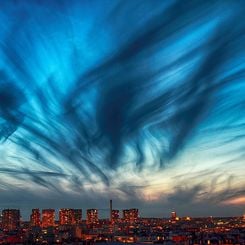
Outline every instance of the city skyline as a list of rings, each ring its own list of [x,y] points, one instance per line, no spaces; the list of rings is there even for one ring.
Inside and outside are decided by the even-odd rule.
[[[23,221],[19,210],[15,209],[4,209],[0,218],[0,242],[4,244],[34,244],[38,245],[45,244],[78,244],[82,245],[87,244],[108,243],[113,244],[116,242],[119,244],[127,243],[136,244],[154,244],[158,243],[163,244],[184,244],[188,245],[193,244],[232,244],[245,244],[245,214],[241,217],[204,217],[200,218],[186,217],[179,217],[175,211],[171,211],[169,218],[150,218],[140,217],[138,209],[134,208],[122,210],[123,216],[119,218],[119,210],[112,210],[112,200],[110,200],[110,215],[105,219],[98,219],[98,209],[90,209],[86,210],[86,220],[82,219],[82,209],[59,209],[59,219],[55,218],[55,209],[45,209],[41,211],[38,209],[33,209],[29,221]]]
[[[57,210],[49,208],[50,209],[44,209],[36,208],[29,210],[30,212],[29,218],[23,219],[20,209],[5,209],[1,210],[2,214],[1,217],[4,217],[5,212],[6,213],[13,212],[15,216],[17,212],[19,222],[30,222],[30,226],[38,226],[46,228],[50,226],[55,226],[55,222],[59,222],[60,225],[64,225],[71,224],[69,225],[81,224],[78,222],[86,221],[86,225],[92,224],[96,224],[100,220],[108,220],[113,224],[117,219],[130,221],[133,223],[137,221],[137,219],[167,219],[172,220],[187,219],[210,218],[231,218],[231,216],[226,216],[222,217],[216,216],[212,216],[194,217],[186,215],[187,216],[179,216],[175,210],[170,212],[167,216],[155,217],[145,217],[140,215],[140,210],[136,208],[122,209],[112,209],[112,219],[110,216],[110,211],[108,211],[108,214],[102,217],[100,211],[104,209],[90,208],[85,210],[81,209],[76,209],[65,207],[67,208],[61,208]],[[235,216],[233,217],[241,218],[245,219],[245,212],[239,216]],[[72,220],[76,218],[76,213],[79,213],[76,220]],[[50,216],[47,219],[46,216]],[[4,223],[4,219],[2,222]],[[93,216],[96,215],[96,217]]]
[[[0,2],[0,210],[7,208],[18,208],[26,218],[30,210],[35,207],[57,209],[68,207],[85,210],[92,208],[102,209],[108,206],[108,200],[114,200],[114,206],[119,209],[137,207],[144,217],[163,217],[175,209],[180,216],[202,217],[207,216],[241,216],[245,209],[245,166],[244,162],[245,124],[245,53],[244,46],[245,40],[244,1],[228,1],[136,0],[132,1],[114,0],[71,1],[67,0],[9,0]]]
[[[174,209],[170,210],[167,214],[165,211],[165,215],[157,216],[147,216],[141,215],[141,210],[135,207],[125,208],[119,209],[114,207],[110,212],[110,208],[91,208],[91,207],[87,209],[79,208],[64,207],[56,209],[54,208],[42,208],[36,207],[29,210],[29,213],[25,213],[23,217],[21,210],[17,208],[5,208],[0,210],[2,213],[11,210],[20,212],[18,213],[22,221],[30,221],[30,223],[37,218],[41,223],[37,226],[41,226],[41,224],[46,212],[51,212],[52,219],[55,221],[59,221],[62,220],[61,216],[71,216],[70,212],[73,212],[72,216],[79,212],[79,221],[86,221],[89,219],[93,219],[95,211],[96,215],[95,220],[108,219],[110,222],[113,218],[115,219],[119,218],[120,219],[129,219],[130,216],[132,216],[132,219],[139,218],[150,218],[169,219],[184,218],[188,217],[195,218],[203,218],[214,217],[219,218],[219,217],[223,218],[236,217],[245,217],[245,211],[239,215],[235,216],[228,216],[230,215],[222,216],[215,216],[211,215],[203,216],[192,216],[187,214],[183,215],[177,215],[179,210]],[[135,217],[132,213],[136,210],[137,214]],[[89,214],[89,218],[88,215],[91,211],[93,215]]]

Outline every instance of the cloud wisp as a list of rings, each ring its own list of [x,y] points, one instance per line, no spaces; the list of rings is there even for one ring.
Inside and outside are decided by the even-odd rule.
[[[37,1],[14,4],[10,1],[1,5],[5,12],[0,10],[0,19],[6,23],[5,28],[1,30],[0,55],[3,61],[0,66],[0,143],[10,151],[5,161],[15,168],[0,167],[0,173],[22,178],[25,174],[35,183],[48,188],[55,189],[55,185],[47,179],[51,177],[68,178],[72,186],[88,184],[95,185],[99,183],[107,188],[111,185],[113,173],[130,162],[136,172],[141,172],[148,168],[147,162],[153,161],[156,169],[162,169],[176,160],[190,145],[212,132],[212,128],[216,128],[215,133],[221,137],[218,145],[244,139],[244,133],[238,131],[223,138],[221,128],[232,127],[238,123],[244,124],[245,118],[243,114],[245,102],[244,96],[236,96],[237,91],[242,95],[245,91],[244,83],[245,71],[245,53],[243,48],[245,41],[245,25],[240,21],[245,14],[245,6],[242,2],[169,1],[155,6],[149,1],[130,3],[120,1],[106,8],[101,2],[91,3],[61,1],[41,4]],[[210,134],[210,142],[215,138]],[[15,18],[9,19],[11,13]]]

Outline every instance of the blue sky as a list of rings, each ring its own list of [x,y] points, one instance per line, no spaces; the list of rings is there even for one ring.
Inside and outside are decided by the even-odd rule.
[[[245,211],[244,153],[245,131],[245,83],[244,79],[245,57],[245,24],[241,21],[245,13],[245,4],[241,1],[153,1],[62,1],[1,1],[0,6],[0,202],[0,208],[13,207],[21,209],[25,218],[31,208],[38,207],[79,207],[85,209],[89,207],[103,208],[108,206],[108,201],[111,197],[118,208],[140,207],[142,216],[168,216],[173,208],[181,215],[199,216],[240,215]]]

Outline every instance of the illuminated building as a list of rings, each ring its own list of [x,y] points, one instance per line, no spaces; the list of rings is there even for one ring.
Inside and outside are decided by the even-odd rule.
[[[32,209],[32,214],[30,216],[30,225],[33,226],[40,226],[41,224],[40,215],[41,217],[40,212],[40,210],[38,209]]]
[[[79,224],[82,220],[82,209],[74,209],[74,214],[75,224]]]
[[[53,209],[46,209],[42,210],[42,226],[45,227],[50,227],[55,225],[55,210]]]
[[[175,211],[172,211],[171,214],[171,219],[174,220],[176,219],[177,215]]]
[[[2,220],[3,228],[9,230],[14,230],[18,228],[19,228],[20,224],[20,210],[16,209],[6,209],[2,211]]]
[[[128,210],[123,210],[123,220],[124,218],[125,222],[128,222],[133,223],[137,221],[139,217],[139,213],[138,209],[126,209]]]
[[[180,219],[177,215],[175,211],[172,211],[171,214],[171,222],[175,223],[175,222],[180,220]]]
[[[98,224],[98,210],[96,209],[88,209],[87,212],[87,224]]]
[[[112,223],[114,223],[118,221],[119,217],[119,210],[112,210],[112,216],[111,214],[112,218],[110,219],[112,219]]]
[[[75,214],[74,209],[60,209],[59,214],[59,219],[60,225],[71,225],[75,224]]]
[[[125,221],[129,221],[130,216],[130,212],[127,208],[126,210],[123,210],[123,218]]]

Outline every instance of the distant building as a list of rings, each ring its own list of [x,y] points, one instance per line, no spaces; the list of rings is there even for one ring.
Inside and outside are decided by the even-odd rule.
[[[118,221],[119,217],[119,210],[112,210],[112,223],[114,223]]]
[[[130,218],[130,213],[129,209],[125,209],[127,210],[123,210],[123,217],[124,221],[128,221]]]
[[[128,210],[123,210],[123,218],[125,222],[128,222],[133,223],[137,221],[139,217],[139,213],[138,209],[126,209]]]
[[[177,218],[177,215],[175,211],[172,211],[171,214],[171,219],[174,220]]]
[[[69,209],[68,208],[64,209],[60,209],[59,212],[59,221],[60,225],[71,225],[75,224],[74,210],[73,209]]]
[[[98,224],[98,210],[96,209],[88,209],[87,212],[87,224]]]
[[[30,225],[34,227],[34,226],[38,226],[37,227],[41,225],[41,219],[40,210],[38,209],[32,209],[32,214],[30,216]]]
[[[16,209],[6,209],[2,211],[2,224],[4,229],[11,230],[15,230],[19,228],[20,226],[20,210]]]
[[[74,209],[74,212],[75,224],[79,224],[82,220],[82,209]]]
[[[55,225],[55,210],[53,209],[45,209],[43,210],[42,211],[42,227],[50,227]]]

